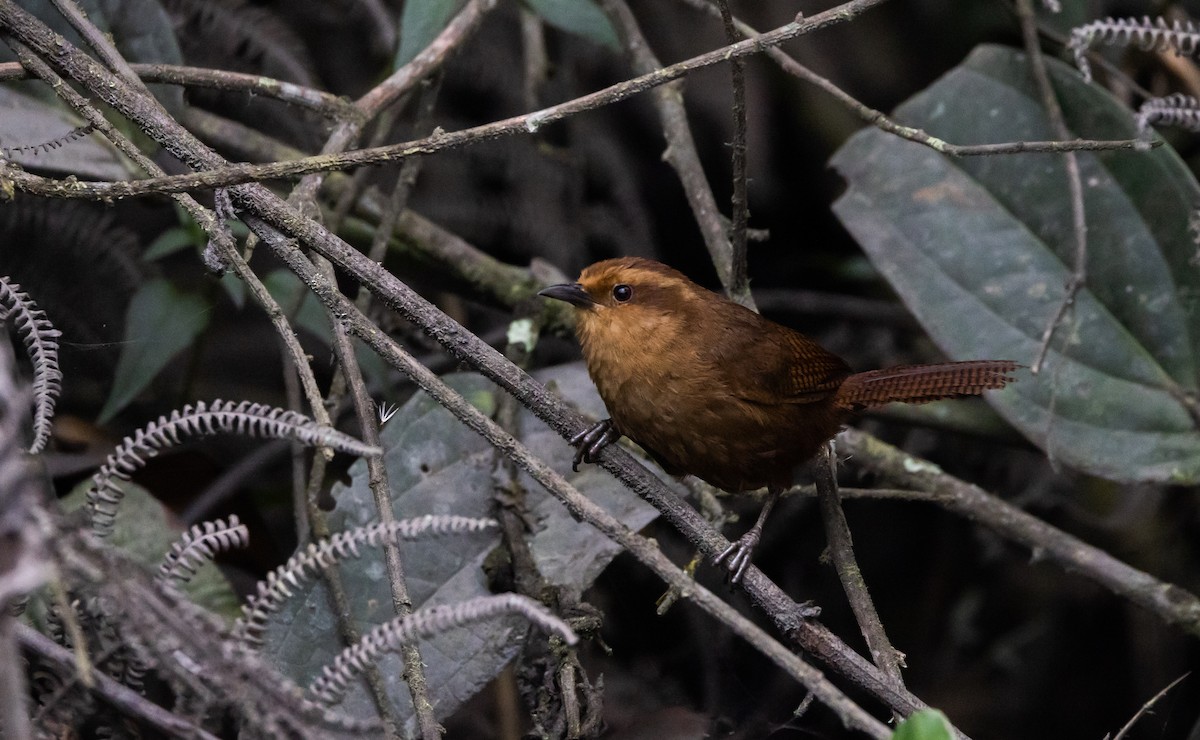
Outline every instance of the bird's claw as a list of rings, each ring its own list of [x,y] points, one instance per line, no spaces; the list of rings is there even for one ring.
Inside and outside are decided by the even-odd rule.
[[[751,530],[731,544],[714,558],[714,565],[719,565],[723,563],[731,575],[731,583],[736,584],[740,582],[745,572],[751,563],[753,551],[758,542],[761,533]]]
[[[611,419],[604,419],[596,423],[569,439],[569,444],[578,448],[573,459],[572,470],[577,473],[580,463],[594,463],[603,448],[620,438],[621,434],[615,428]]]

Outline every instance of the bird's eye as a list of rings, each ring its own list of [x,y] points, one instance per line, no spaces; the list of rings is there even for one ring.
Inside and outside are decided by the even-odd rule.
[[[622,303],[629,301],[632,297],[632,288],[626,284],[619,284],[613,287],[612,293],[615,300]]]

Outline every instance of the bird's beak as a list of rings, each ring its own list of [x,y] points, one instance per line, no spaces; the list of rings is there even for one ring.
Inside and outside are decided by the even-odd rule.
[[[558,284],[549,286],[539,291],[538,295],[566,302],[581,308],[588,307],[596,303],[579,283],[569,283],[567,284]]]

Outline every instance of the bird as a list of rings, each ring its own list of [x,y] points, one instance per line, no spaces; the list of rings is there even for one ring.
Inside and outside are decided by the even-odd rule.
[[[636,442],[671,476],[691,475],[732,494],[767,488],[768,495],[754,525],[713,560],[727,568],[733,584],[742,580],[769,514],[781,494],[791,487],[795,469],[812,458],[857,411],[893,402],[922,403],[955,396],[971,396],[1009,384],[1020,365],[1010,360],[982,360],[901,366],[856,373],[843,360],[808,337],[701,286],[666,264],[642,257],[618,257],[586,266],[576,282],[549,285],[537,295],[574,305],[575,328],[587,369],[610,415],[568,440],[577,449],[572,467],[595,462],[603,448],[625,436]]]

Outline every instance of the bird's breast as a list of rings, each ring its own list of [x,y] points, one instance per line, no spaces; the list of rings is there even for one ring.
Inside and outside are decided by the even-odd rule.
[[[638,342],[599,329],[581,332],[581,342],[589,372],[618,430],[641,445],[672,475],[692,474],[724,490],[735,492],[770,486],[785,487],[790,483],[793,468],[813,455],[822,443],[835,434],[843,419],[828,408],[807,408],[790,404],[761,404],[737,397],[710,368],[693,336],[682,336],[662,326],[660,331],[641,332]]]

